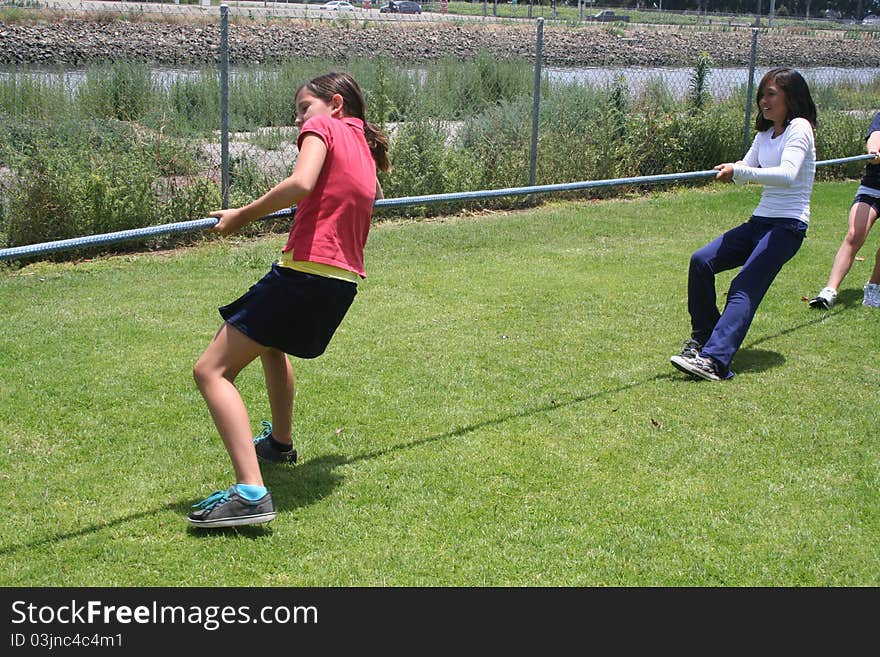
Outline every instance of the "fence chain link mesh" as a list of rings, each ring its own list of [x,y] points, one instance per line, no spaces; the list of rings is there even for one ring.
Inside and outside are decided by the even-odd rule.
[[[749,81],[756,86],[768,66],[726,66],[699,52],[686,65],[620,66],[598,56],[587,65],[563,66],[545,63],[541,54],[565,49],[565,31],[590,22],[586,5],[558,7],[555,3],[473,3],[471,15],[453,15],[439,2],[421,3],[421,14],[384,13],[379,2],[356,2],[353,9],[330,10],[317,3],[227,2],[229,52],[221,53],[221,9],[205,1],[164,3],[24,0],[0,2],[6,12],[56,11],[64,16],[105,22],[151,20],[167,26],[166,35],[185,49],[189,38],[211,47],[214,61],[174,65],[132,61],[59,66],[8,63],[0,69],[0,246],[196,219],[224,203],[239,205],[262,193],[289,173],[297,157],[294,94],[297,85],[335,65],[349,69],[365,88],[369,119],[389,133],[394,171],[382,180],[388,198],[701,170],[740,157],[753,131],[754,99],[748,97]],[[470,25],[492,49],[463,61],[453,56],[406,61],[386,54],[350,58],[343,42],[335,59],[309,57],[307,52],[259,63],[242,63],[238,34],[257,25],[267,28],[291,20],[365,30],[368,24],[452,21]],[[876,107],[879,69],[829,66],[800,67],[820,108],[819,159],[863,153],[864,132]],[[504,59],[507,35],[495,26],[512,22],[532,31],[532,43],[524,54]],[[496,198],[465,203],[477,207],[517,206],[529,200]],[[228,114],[223,115],[220,62],[228,58]],[[128,158],[117,164],[99,153],[115,144]],[[696,21],[733,24],[738,18],[702,15]],[[427,207],[389,208],[385,214],[420,214]],[[59,145],[72,147],[67,160],[49,155]],[[858,176],[863,164],[845,166],[837,175]],[[760,36],[750,21],[733,28]],[[32,44],[51,53],[50,39]],[[616,190],[590,191],[593,196],[616,194]],[[174,29],[196,22],[197,31]],[[229,146],[224,170],[223,143]],[[70,216],[87,216],[88,220],[70,221]],[[61,130],[59,116],[71,123]]]

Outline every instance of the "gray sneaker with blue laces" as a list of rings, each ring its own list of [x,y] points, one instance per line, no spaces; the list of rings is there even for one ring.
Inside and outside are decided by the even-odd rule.
[[[285,451],[280,450],[273,444],[272,429],[272,423],[264,420],[262,421],[263,431],[253,439],[254,445],[258,458],[264,461],[279,463],[297,463],[297,452],[295,448]]]
[[[190,523],[195,526],[210,528],[259,524],[273,520],[276,515],[273,499],[268,491],[263,497],[255,501],[251,501],[240,495],[235,486],[223,491],[217,491],[204,500],[192,506],[197,510],[190,513],[188,517]]]

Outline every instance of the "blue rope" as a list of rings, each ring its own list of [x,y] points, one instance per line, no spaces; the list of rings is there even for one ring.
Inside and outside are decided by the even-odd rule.
[[[714,170],[588,181],[452,193],[382,199],[375,201],[375,207],[393,207],[497,197],[580,190],[593,188],[639,184],[671,182],[713,177],[718,173]],[[0,262],[86,247],[95,246],[214,227],[219,219],[209,217],[194,220],[55,241],[0,249]],[[873,155],[866,154],[857,156],[818,161],[815,166],[827,166],[873,159]],[[275,212],[265,216],[261,220],[292,216],[296,212],[294,207]]]

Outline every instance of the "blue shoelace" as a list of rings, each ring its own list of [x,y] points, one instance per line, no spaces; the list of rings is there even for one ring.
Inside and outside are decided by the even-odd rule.
[[[207,498],[196,504],[192,505],[193,508],[197,508],[209,510],[222,503],[228,500],[233,491],[232,487],[224,491],[217,491],[213,493]]]
[[[261,423],[263,427],[263,431],[259,435],[254,438],[254,444],[265,440],[271,436],[272,432],[272,423],[268,421],[264,420]]]

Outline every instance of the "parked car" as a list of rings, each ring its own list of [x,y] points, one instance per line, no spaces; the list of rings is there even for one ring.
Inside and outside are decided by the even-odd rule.
[[[321,9],[337,11],[354,11],[355,7],[349,2],[345,0],[331,0],[320,6]]]
[[[590,17],[590,20],[602,22],[629,22],[630,18],[628,15],[617,14],[612,10],[602,10]]]
[[[420,5],[416,2],[408,0],[392,0],[382,5],[379,8],[380,13],[421,14],[422,10]]]
[[[861,22],[864,25],[880,25],[880,16],[873,15],[868,13]]]

